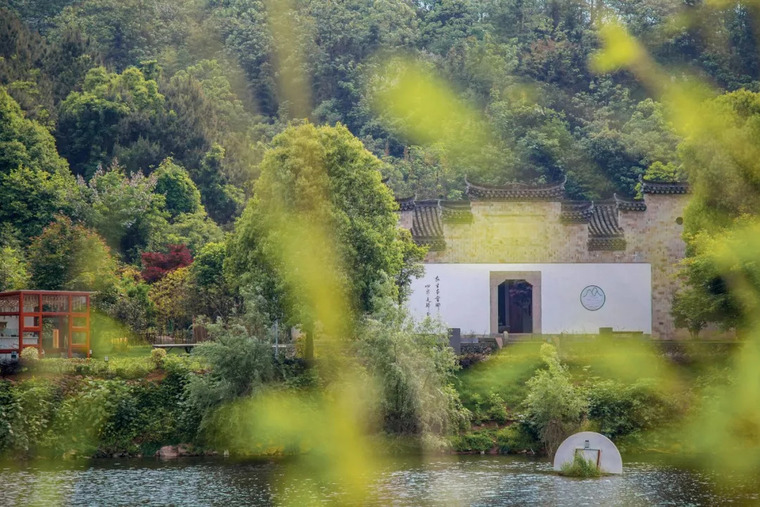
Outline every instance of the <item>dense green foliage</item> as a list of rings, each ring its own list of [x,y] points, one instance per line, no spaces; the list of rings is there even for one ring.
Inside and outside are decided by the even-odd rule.
[[[457,368],[455,357],[448,344],[447,334],[444,329],[437,329],[429,324],[418,327],[401,311],[390,308],[376,319],[369,319],[361,329],[361,338],[356,344],[358,357],[371,377],[377,382],[380,400],[379,408],[383,422],[383,430],[392,434],[429,435],[447,435],[467,425],[470,415],[461,405],[458,394],[453,387],[453,375]]]
[[[300,408],[318,402],[336,380],[333,359],[319,360],[309,369],[303,360],[273,357],[269,350],[270,335],[255,339],[243,324],[209,326],[215,341],[200,347],[190,357],[136,346],[133,350],[101,349],[111,360],[53,359],[23,363],[20,376],[0,382],[0,454],[76,456],[153,453],[159,446],[184,443],[196,449],[229,449],[228,431],[247,423],[227,419],[237,402],[273,395],[275,399],[295,396]],[[555,354],[545,348],[543,367],[534,363],[529,367],[530,386],[494,385],[494,389],[509,387],[513,401],[507,404],[495,393],[477,403],[471,413],[458,400],[478,398],[461,379],[468,372],[457,371],[453,357],[433,325],[414,327],[399,311],[364,322],[363,338],[347,351],[362,367],[350,372],[363,380],[359,386],[371,401],[373,426],[398,442],[415,442],[414,448],[441,449],[446,438],[454,452],[541,453],[546,447],[538,423],[557,431],[558,424],[567,424],[559,440],[575,431],[577,424],[610,437],[624,453],[655,449],[668,452],[686,450],[681,433],[669,434],[672,429],[682,427],[690,407],[719,402],[722,387],[735,381],[725,366],[731,357],[730,350],[712,347],[687,352],[688,366],[678,366],[678,373],[690,381],[688,390],[671,391],[646,378],[630,385],[614,379],[589,376],[588,367],[578,368],[559,363]],[[267,443],[269,437],[255,433],[238,436],[248,441],[230,449],[244,454],[284,451]],[[507,349],[479,365],[482,375],[488,363],[513,352]],[[100,409],[93,408],[107,396],[114,397]],[[568,414],[568,407],[585,407],[581,413]],[[238,320],[251,322],[256,316],[250,315]],[[549,404],[535,398],[546,394]],[[54,433],[65,427],[68,434]],[[496,363],[495,372],[505,371]],[[284,442],[281,435],[272,442]]]
[[[27,285],[29,278],[28,267],[22,255],[19,250],[10,246],[5,246],[0,249],[0,291],[19,289],[23,288]]]
[[[201,208],[200,193],[186,171],[180,166],[176,164],[170,159],[166,159],[161,163],[156,172],[156,184],[155,191],[165,196],[166,207],[172,216],[176,216],[185,213],[195,213]]]
[[[613,440],[622,451],[634,452],[649,448],[669,448],[673,443],[667,432],[684,420],[689,404],[704,397],[700,387],[688,392],[664,386],[662,380],[644,377],[632,382],[626,382],[617,377],[615,371],[607,371],[602,377],[591,374],[589,362],[594,353],[565,353],[571,357],[561,361],[552,346],[536,344],[521,350],[516,346],[511,346],[458,374],[457,389],[465,405],[472,413],[473,428],[453,439],[453,450],[464,452],[534,453],[545,452],[550,455],[563,439],[576,431],[589,430],[601,433]],[[728,357],[723,350],[709,348],[701,351],[694,349],[684,354],[690,364],[678,370],[692,383],[697,378],[708,385],[716,370],[726,374],[718,365]],[[711,372],[703,379],[697,376],[703,371]]]
[[[737,153],[736,144],[752,141],[752,94],[760,81],[752,7],[740,2],[620,1],[481,2],[461,0],[361,2],[357,1],[298,0],[277,6],[258,1],[164,0],[156,2],[101,0],[68,1],[4,0],[0,4],[0,220],[5,225],[0,246],[13,248],[17,258],[28,258],[26,247],[60,214],[102,235],[118,261],[138,267],[142,252],[164,250],[168,244],[185,244],[197,256],[208,242],[221,242],[254,193],[253,181],[276,165],[266,149],[283,149],[284,137],[271,141],[294,120],[308,119],[316,125],[340,123],[379,160],[372,163],[398,196],[459,198],[463,195],[465,175],[486,183],[558,181],[567,176],[568,197],[597,199],[636,194],[639,177],[651,180],[704,179],[703,188],[721,188],[708,175],[724,174],[727,166],[747,167],[758,157],[714,157],[710,153]],[[652,92],[624,71],[594,72],[588,60],[600,48],[599,21],[619,20],[665,70],[675,69],[671,80],[678,81],[688,72],[713,84],[716,94],[732,91],[702,116],[724,118],[726,136],[687,136]],[[696,259],[684,275],[694,291],[683,293],[676,307],[679,321],[696,333],[708,320],[737,324],[738,312],[712,262],[697,253],[709,248],[696,232],[717,233],[702,220],[715,208],[731,217],[742,210],[723,210],[755,187],[739,179],[728,187],[733,199],[706,198],[689,213],[690,252]],[[407,134],[415,114],[395,116],[373,105],[398,76],[394,58],[401,56],[426,75],[446,83],[471,115],[472,127],[444,124],[421,140]],[[349,293],[360,309],[370,308],[377,256],[359,248],[342,259],[357,284]],[[225,296],[203,304],[205,315],[226,316],[242,303],[242,289],[218,273],[213,292]],[[404,298],[404,282],[419,254],[402,241],[404,266],[384,269]],[[282,317],[288,305],[283,286],[256,287],[268,293],[272,318]],[[263,197],[273,181],[268,175],[257,186]],[[126,323],[135,331],[145,328],[141,322]],[[372,203],[379,218],[386,206]],[[84,177],[77,186],[72,174]],[[346,179],[352,172],[332,176]]]
[[[680,410],[677,402],[652,381],[642,380],[631,385],[627,385],[610,380],[593,379],[586,390],[588,401],[588,418],[596,422],[599,432],[616,441],[624,438],[631,443],[647,432],[659,429],[664,423],[677,417]]]
[[[103,240],[96,234],[80,225],[74,224],[67,217],[59,217],[56,221],[47,226],[40,236],[36,238],[29,248],[29,257],[32,283],[34,287],[46,290],[106,290],[116,282],[116,264]]]
[[[270,316],[283,319],[285,324],[302,326],[310,340],[314,332],[321,306],[327,304],[323,298],[333,297],[334,312],[344,304],[347,310],[359,313],[373,311],[377,295],[384,287],[388,290],[389,280],[398,280],[403,266],[406,239],[397,233],[394,197],[381,181],[381,163],[342,125],[319,128],[307,123],[287,129],[275,138],[261,165],[261,175],[257,182],[255,195],[237,224],[236,234],[231,244],[229,271],[241,283],[254,287],[269,304],[267,310]],[[344,312],[340,318],[350,323],[352,315]]]
[[[126,338],[171,333],[183,339],[195,322],[208,325],[215,341],[196,350],[202,366],[159,353],[139,360],[116,358],[110,362],[48,360],[27,363],[27,375],[0,383],[0,453],[57,456],[152,452],[159,445],[181,441],[204,444],[224,425],[225,407],[270,393],[300,394],[308,406],[335,395],[336,365],[271,357],[272,323],[290,332],[296,326],[306,334],[306,345],[300,353],[311,360],[314,336],[324,336],[330,360],[351,358],[376,402],[378,430],[415,437],[439,437],[476,424],[475,430],[452,437],[455,450],[550,453],[568,433],[587,425],[621,441],[633,442],[680,415],[681,408],[648,379],[633,383],[577,375],[549,349],[492,357],[454,379],[458,367],[439,329],[420,328],[385,307],[388,300],[403,303],[425,251],[397,230],[393,197],[462,198],[466,179],[492,183],[566,181],[573,200],[636,195],[639,181],[677,181],[688,177],[696,194],[685,216],[688,256],[682,275],[688,286],[676,297],[676,321],[696,335],[709,321],[746,328],[756,316],[760,61],[756,50],[756,9],[748,2],[506,0],[0,0],[0,290],[34,287],[94,290],[93,348],[98,355]],[[629,71],[600,72],[589,59],[600,48],[600,22],[618,19],[662,68],[666,82],[709,81],[713,88],[701,103],[697,124],[676,125],[667,96],[637,82]],[[420,112],[411,107],[398,116],[376,105],[410,67],[455,98],[454,112],[438,107],[443,121],[419,137],[412,134]],[[194,257],[156,277],[144,276],[143,259],[159,257],[177,245]],[[341,339],[347,351],[328,349],[329,340]],[[455,112],[466,111],[467,124],[457,123]]]
[[[677,141],[660,109],[627,74],[594,75],[586,63],[599,44],[595,23],[604,16],[617,15],[662,64],[688,65],[726,90],[756,87],[760,69],[754,55],[751,10],[743,5],[706,8],[713,26],[697,23],[698,16],[674,30],[668,22],[681,8],[680,2],[474,2],[463,0],[423,2],[295,1],[287,23],[278,18],[289,13],[268,12],[266,2],[161,2],[151,7],[135,1],[91,0],[77,3],[7,2],[4,30],[12,34],[2,51],[19,58],[5,61],[0,78],[28,114],[52,124],[62,152],[76,173],[89,174],[116,155],[129,171],[149,171],[170,154],[188,169],[203,193],[217,193],[221,199],[231,198],[224,185],[242,183],[256,172],[262,149],[255,145],[292,118],[307,116],[316,122],[342,122],[374,152],[392,164],[394,188],[435,196],[432,192],[455,195],[461,191],[464,170],[492,181],[519,179],[555,179],[568,173],[573,196],[606,197],[611,190],[632,194],[638,177],[654,162],[673,163]],[[466,100],[481,111],[493,138],[480,160],[494,166],[454,168],[438,146],[411,146],[386,119],[370,109],[367,80],[380,64],[377,55],[408,53],[452,83]],[[201,183],[201,162],[216,142],[225,149],[219,181]],[[298,106],[283,89],[289,79],[306,91]],[[279,72],[283,56],[292,68]],[[213,217],[221,218],[217,211],[206,205]]]
[[[754,242],[760,198],[756,181],[760,173],[759,152],[756,141],[760,132],[760,94],[741,89],[705,102],[704,111],[711,118],[709,123],[682,142],[680,150],[681,158],[693,184],[694,194],[685,212],[685,236],[688,248],[688,255],[681,274],[686,284],[675,300],[674,309],[677,324],[687,328],[695,335],[709,322],[718,322],[725,328],[737,327],[745,332],[754,320],[756,295],[760,289],[757,267],[754,258],[757,252]]]
[[[55,141],[48,130],[44,126],[33,120],[25,117],[24,113],[17,103],[5,89],[0,88],[0,174],[7,174],[20,166],[24,166],[32,170],[45,172],[51,174],[66,174],[68,168],[65,159],[58,155]]]
[[[558,359],[556,350],[552,346],[544,344],[541,350],[542,358],[548,367],[539,371],[527,382],[528,392],[524,402],[525,408],[525,423],[538,437],[549,455],[553,455],[556,449],[565,438],[579,429],[584,415],[587,409],[587,403],[582,394],[572,383],[570,376]]]
[[[200,365],[172,356],[161,363],[166,377],[160,382],[140,380],[155,367],[146,359],[125,359],[118,361],[90,363],[48,359],[30,366],[34,371],[56,373],[57,377],[39,376],[17,382],[0,380],[0,454],[18,457],[28,456],[73,457],[86,458],[94,455],[109,456],[116,454],[152,454],[159,446],[181,441],[185,435],[179,426],[184,388],[191,370]]]
[[[215,341],[201,345],[197,352],[208,364],[210,372],[206,375],[198,375],[191,377],[187,389],[187,396],[185,402],[188,412],[188,417],[195,419],[195,423],[201,432],[205,431],[214,415],[214,410],[227,402],[233,401],[241,397],[251,396],[274,378],[274,365],[269,343],[249,336],[244,327],[234,327],[218,333]]]

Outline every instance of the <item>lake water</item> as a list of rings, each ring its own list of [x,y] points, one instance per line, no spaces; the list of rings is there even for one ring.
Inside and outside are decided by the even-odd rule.
[[[501,505],[631,505],[712,505],[730,503],[737,505],[760,503],[760,484],[729,492],[717,492],[713,481],[706,475],[642,461],[625,462],[624,475],[583,480],[560,477],[552,473],[550,464],[545,460],[506,456],[454,456],[428,459],[394,459],[372,483],[373,495],[363,503],[371,505],[470,505],[474,506]],[[85,465],[63,467],[50,464],[0,465],[0,505],[115,505],[222,505],[226,507],[275,504],[290,498],[294,487],[281,487],[288,467],[282,462],[242,463],[216,458],[187,458],[164,462],[151,459],[95,460]],[[328,484],[318,487],[319,498],[333,504],[347,503],[338,486]]]

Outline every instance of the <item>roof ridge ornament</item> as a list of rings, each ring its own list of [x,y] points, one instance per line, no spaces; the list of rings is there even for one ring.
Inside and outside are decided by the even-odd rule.
[[[399,211],[409,211],[414,210],[417,199],[417,193],[415,192],[412,196],[401,198],[395,198],[396,203],[399,205]]]

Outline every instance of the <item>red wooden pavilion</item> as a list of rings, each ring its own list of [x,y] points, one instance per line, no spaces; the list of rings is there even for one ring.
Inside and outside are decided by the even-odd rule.
[[[33,347],[38,349],[41,357],[80,356],[90,357],[90,293],[79,291],[20,290],[0,293],[0,355],[20,354],[24,348]]]

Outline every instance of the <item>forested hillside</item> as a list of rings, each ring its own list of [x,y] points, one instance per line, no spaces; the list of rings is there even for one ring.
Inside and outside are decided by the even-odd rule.
[[[459,198],[464,193],[464,177],[486,183],[558,181],[566,175],[568,196],[579,199],[604,199],[616,194],[634,196],[637,182],[649,167],[674,173],[682,163],[677,147],[681,141],[656,97],[628,71],[600,72],[588,63],[600,46],[599,20],[618,19],[677,80],[693,76],[721,93],[740,89],[757,90],[760,78],[753,4],[683,0],[375,0],[295,0],[291,1],[221,0],[1,0],[0,27],[0,290],[19,287],[99,289],[100,306],[138,332],[155,325],[187,326],[188,314],[219,316],[229,312],[239,294],[220,278],[226,257],[225,237],[251,197],[264,155],[276,134],[305,119],[316,125],[343,123],[382,163],[378,166],[397,196]],[[422,144],[407,134],[410,120],[376,108],[376,99],[394,78],[386,73],[395,56],[449,85],[460,102],[477,116],[477,147],[466,151],[453,149],[451,136],[432,137]],[[473,132],[461,131],[463,144]],[[182,291],[192,284],[194,297]]]

